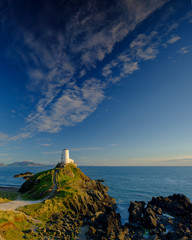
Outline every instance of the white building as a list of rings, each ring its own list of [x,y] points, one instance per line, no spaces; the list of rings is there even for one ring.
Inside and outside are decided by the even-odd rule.
[[[70,159],[69,156],[69,150],[67,149],[63,149],[61,157],[61,162],[65,164],[74,163],[74,160]]]

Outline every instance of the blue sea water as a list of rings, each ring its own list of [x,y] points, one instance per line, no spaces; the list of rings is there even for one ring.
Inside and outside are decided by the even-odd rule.
[[[154,196],[166,196],[171,195],[175,193],[179,193],[184,194],[192,201],[192,167],[87,167],[83,166],[79,168],[88,176],[92,179],[103,179],[106,181],[103,183],[109,187],[109,195],[115,198],[117,203],[118,207],[117,211],[121,214],[123,224],[128,220],[128,207],[131,201],[149,201]],[[28,167],[24,168],[20,167],[16,168],[8,167],[0,167],[0,186],[7,186],[18,187],[25,181],[20,178],[13,178],[14,175],[22,172],[29,171],[35,173],[51,168],[50,167]]]

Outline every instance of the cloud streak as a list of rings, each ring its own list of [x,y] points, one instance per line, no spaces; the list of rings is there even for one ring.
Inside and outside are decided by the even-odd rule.
[[[167,42],[168,44],[172,44],[180,40],[181,38],[179,36],[175,35],[176,36],[171,36],[171,37]]]
[[[19,10],[20,0],[16,3],[10,0],[10,10],[15,6],[15,11],[9,11],[9,15],[3,14],[3,24],[8,24],[15,27],[18,37],[14,44],[18,46],[15,55],[25,65],[29,79],[27,86],[28,91],[35,95],[36,99],[36,104],[33,110],[26,118],[26,125],[16,136],[9,136],[5,134],[0,134],[0,139],[16,141],[22,139],[30,137],[40,132],[58,133],[65,126],[73,126],[81,122],[97,109],[97,107],[105,98],[105,89],[109,86],[118,82],[139,70],[139,63],[143,61],[152,60],[157,56],[162,40],[157,30],[146,33],[141,33],[133,39],[127,48],[111,61],[108,61],[96,76],[90,77],[90,72],[97,68],[99,62],[103,61],[111,54],[118,43],[126,38],[129,34],[133,30],[153,13],[164,5],[169,0],[149,0],[145,1],[139,0],[134,1],[128,0],[114,1],[113,4],[107,5],[107,1],[102,3],[94,0],[88,1],[82,1],[81,5],[77,5],[72,12],[71,7],[71,2],[58,6],[58,4],[51,0],[41,2],[37,9],[36,5],[30,8],[31,13],[26,9]],[[172,44],[180,39],[177,35],[172,35],[167,43]],[[38,21],[34,19],[33,25],[30,24],[36,14],[38,17]],[[26,16],[31,15],[30,21]],[[22,22],[19,16],[23,16]],[[172,27],[171,31],[177,27]]]

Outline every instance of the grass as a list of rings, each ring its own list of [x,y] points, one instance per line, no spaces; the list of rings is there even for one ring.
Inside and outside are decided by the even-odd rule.
[[[6,239],[13,240],[17,240],[22,239],[24,235],[23,230],[25,230],[31,227],[32,226],[32,222],[28,221],[23,213],[14,212],[10,211],[0,211],[0,235],[1,235]]]
[[[56,175],[57,190],[54,195],[54,198],[45,200],[44,202],[26,206],[18,208],[22,211],[29,215],[33,216],[33,217],[43,221],[47,221],[53,213],[62,211],[63,212],[68,212],[71,210],[67,208],[68,204],[68,199],[75,199],[75,197],[79,190],[79,183],[82,181],[81,176],[83,173],[77,168],[72,165],[68,165],[64,168],[59,170]],[[44,191],[44,187],[42,188],[43,187],[46,181],[46,185],[45,189],[46,191],[51,188],[49,187],[52,186],[53,188],[53,180],[54,172],[53,170],[49,170],[38,175],[34,175],[33,178],[35,177],[36,178],[41,179],[40,184],[39,184],[34,188],[30,191],[24,194],[24,196],[29,198],[30,200],[31,198],[31,194],[35,192],[35,190],[37,195],[38,195],[38,191]]]
[[[18,196],[19,193],[17,192],[13,192],[3,191],[5,190],[1,191],[0,189],[0,203],[4,202],[8,202],[14,200],[16,200]]]
[[[87,178],[79,169],[72,165],[68,165],[63,169],[58,169],[56,176],[57,189],[54,194],[52,199],[48,199],[40,203],[29,205],[24,206],[17,209],[21,212],[4,211],[0,211],[0,233],[5,239],[14,240],[24,239],[23,238],[33,240],[41,239],[41,232],[33,231],[32,233],[28,232],[28,233],[24,230],[36,229],[37,223],[33,223],[32,220],[27,219],[26,215],[32,216],[34,218],[42,221],[41,227],[44,227],[51,218],[53,213],[62,212],[62,214],[74,214],[73,210],[69,202],[75,204],[78,198],[79,191],[82,191],[80,186],[82,179]],[[25,193],[21,195],[22,198],[29,200],[35,199],[39,199],[44,197],[50,193],[54,186],[54,170],[52,169],[37,174],[32,177],[27,181],[23,184],[27,183],[30,189]],[[10,201],[16,199],[19,193],[11,192],[0,191],[0,202]],[[76,239],[72,235],[72,239]]]
[[[48,221],[53,213],[63,211],[63,212],[68,211],[65,206],[64,203],[61,198],[53,198],[55,199],[51,199],[44,201],[46,202],[34,204],[33,205],[29,205],[22,207],[21,206],[18,210],[22,211],[26,214],[34,217],[35,218],[45,222]]]
[[[26,193],[22,195],[22,198],[26,200],[36,200],[44,198],[45,196],[49,194],[51,190],[54,186],[53,179],[54,174],[54,170],[49,170],[42,172],[35,175],[28,181],[30,181],[34,183],[35,181],[39,183],[38,184],[34,184],[30,190]]]
[[[0,212],[0,233],[5,239],[14,240],[24,239],[23,238],[33,240],[41,239],[41,232],[27,233],[22,231],[27,230],[32,228],[35,229],[35,224],[29,221],[23,213],[30,216],[34,218],[42,221],[44,227],[50,221],[51,217],[54,213],[61,212],[63,215],[68,214],[74,215],[76,207],[79,207],[79,201],[78,199],[79,195],[84,194],[82,190],[82,186],[83,180],[88,180],[89,178],[84,175],[79,169],[74,166],[69,164],[65,168],[61,169],[57,169],[56,176],[57,189],[51,199],[48,199],[40,203],[29,205],[24,206],[19,208],[21,215],[17,215],[18,213],[11,212],[11,214],[6,212]],[[39,199],[44,197],[50,193],[54,186],[54,170],[52,169],[37,174],[32,177],[26,182],[29,190],[25,193],[20,196],[24,199],[30,200],[35,199]],[[3,199],[13,200],[17,198],[18,193],[2,193],[2,195],[0,191],[0,196]],[[75,237],[71,236],[71,239],[75,239]]]

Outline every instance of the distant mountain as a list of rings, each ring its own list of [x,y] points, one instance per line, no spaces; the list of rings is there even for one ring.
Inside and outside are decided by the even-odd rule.
[[[0,163],[0,167],[4,167],[6,165],[4,163]]]
[[[24,166],[30,167],[45,166],[47,165],[43,164],[42,164],[30,161],[23,161],[21,162],[15,162],[7,165],[5,166],[14,167],[26,167]]]

